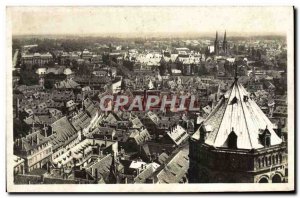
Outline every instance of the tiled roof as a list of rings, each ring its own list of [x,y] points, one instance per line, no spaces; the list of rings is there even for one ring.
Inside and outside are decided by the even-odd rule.
[[[88,113],[92,118],[96,115],[98,107],[97,109],[97,106],[89,99],[91,98],[86,98],[83,103],[85,108],[85,111],[89,112]]]
[[[179,145],[180,144],[189,137],[189,136],[185,130],[184,128],[179,125],[175,125],[177,126],[171,128],[171,130],[167,133],[169,137],[173,140],[176,145]]]
[[[136,129],[132,130],[130,136],[128,137],[135,139],[136,143],[139,145],[145,142],[150,139],[150,135],[147,129],[142,129],[142,128],[140,129]]]
[[[50,140],[49,139],[49,138],[43,136],[39,130],[37,130],[30,134],[29,134],[25,137],[21,138],[21,139],[16,141],[15,146],[16,151],[17,153],[21,153],[26,152],[38,147],[38,146],[43,144]]]
[[[51,125],[53,132],[56,132],[52,135],[48,137],[51,139],[51,143],[53,146],[53,150],[65,144],[67,140],[74,139],[72,138],[77,137],[77,133],[75,129],[68,120],[67,117],[62,117]]]
[[[59,89],[72,89],[80,87],[80,85],[73,80],[71,79],[65,79],[67,80],[60,81],[60,82],[55,84],[55,87]]]
[[[80,112],[71,119],[72,124],[77,131],[81,131],[79,130],[86,128],[90,123],[91,119],[86,112],[82,111]]]
[[[181,150],[169,157],[165,165],[160,166],[154,175],[158,183],[178,183],[183,180],[186,176],[189,166],[188,148],[182,148]]]
[[[152,176],[155,171],[156,171],[159,166],[160,165],[154,162],[151,163],[147,165],[146,164],[146,169],[142,170],[142,172],[134,178],[134,183],[145,183],[148,178]]]
[[[131,120],[132,124],[132,127],[135,128],[139,128],[143,127],[143,125],[139,118],[137,117]]]
[[[164,152],[162,153],[158,156],[157,162],[158,160],[158,163],[163,164],[165,163],[169,156]]]

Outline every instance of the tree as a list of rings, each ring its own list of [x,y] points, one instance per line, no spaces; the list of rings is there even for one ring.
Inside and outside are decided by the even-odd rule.
[[[30,130],[30,126],[23,122],[22,120],[18,119],[13,119],[13,131],[14,135],[13,136],[14,138],[18,138],[23,137],[27,135],[29,130]]]
[[[29,85],[34,85],[38,84],[39,80],[39,77],[38,76],[33,70],[29,70],[21,69],[20,74],[20,79],[19,83],[21,84],[31,86]]]
[[[207,69],[204,64],[200,64],[198,72],[198,75],[207,75],[208,73]]]
[[[162,58],[160,62],[160,66],[159,69],[160,75],[164,75],[165,72],[167,68],[167,64],[164,58]]]
[[[103,54],[102,56],[102,60],[105,65],[109,65],[109,54]]]
[[[53,89],[54,85],[52,80],[52,82],[49,80],[45,80],[44,85],[45,89]]]

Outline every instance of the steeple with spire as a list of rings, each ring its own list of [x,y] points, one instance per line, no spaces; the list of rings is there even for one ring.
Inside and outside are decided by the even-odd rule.
[[[216,55],[220,54],[219,53],[219,46],[218,35],[218,31],[216,31],[216,36],[214,44],[214,50]]]
[[[226,55],[228,51],[228,49],[226,37],[226,29],[224,35],[223,45],[222,48],[223,46],[223,51]]]

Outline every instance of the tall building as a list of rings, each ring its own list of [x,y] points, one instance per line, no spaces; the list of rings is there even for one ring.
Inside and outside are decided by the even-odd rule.
[[[35,169],[39,169],[43,167],[47,167],[47,170],[50,162],[53,151],[52,150],[52,143],[51,145],[49,139],[51,138],[47,137],[46,127],[43,132],[39,130],[35,130],[33,124],[32,132],[24,137],[20,138],[22,139],[17,139],[15,143],[14,144],[14,154],[19,157],[23,159],[24,159],[24,165],[22,168],[22,172],[25,173],[29,172]]]
[[[214,49],[215,55],[226,54],[224,55],[228,54],[228,44],[226,36],[226,32],[225,30],[224,37],[222,44],[218,39],[218,32],[216,32],[216,37],[214,43]]]
[[[190,152],[189,183],[215,183],[219,182],[224,183],[274,183],[287,182],[287,150],[286,143],[275,132],[275,127],[239,82],[236,77],[230,89],[223,95],[218,103],[207,118],[196,125],[198,128],[190,139]]]
[[[225,30],[223,44],[222,49],[223,47],[223,51],[226,55],[228,52],[228,46],[226,38],[226,30]]]
[[[219,44],[218,37],[218,33],[216,30],[216,37],[214,43],[214,50],[216,55],[219,55]]]

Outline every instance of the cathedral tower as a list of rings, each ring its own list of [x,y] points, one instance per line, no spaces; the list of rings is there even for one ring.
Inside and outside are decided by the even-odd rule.
[[[216,30],[216,36],[214,44],[214,47],[215,55],[219,55],[219,44],[218,37],[218,33]]]
[[[222,49],[223,47],[223,51],[226,55],[228,52],[228,46],[226,38],[226,30],[225,30],[223,44]]]

